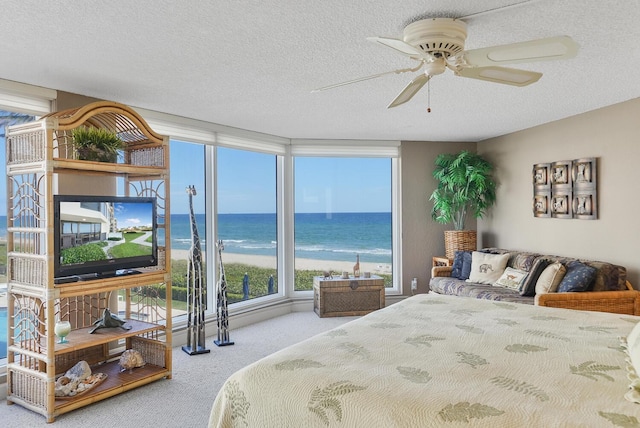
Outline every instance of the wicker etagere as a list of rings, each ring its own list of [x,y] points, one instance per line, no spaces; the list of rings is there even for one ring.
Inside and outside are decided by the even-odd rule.
[[[169,138],[156,134],[134,110],[121,104],[109,102],[96,102],[83,107],[50,114],[34,122],[8,127],[6,137],[7,190],[8,339],[7,384],[7,400],[43,414],[50,423],[59,415],[162,378],[171,378],[171,296],[169,200]],[[58,284],[54,283],[54,243],[53,194],[65,194],[61,181],[74,181],[74,195],[88,177],[102,181],[119,180],[122,184],[124,196],[157,197],[158,248],[158,266],[142,269],[139,274]],[[72,130],[80,126],[102,128],[114,131],[125,144],[121,158],[116,164],[80,160],[73,145]],[[90,364],[93,372],[106,373],[106,380],[86,393],[62,399],[55,396],[55,380],[82,359]],[[98,334],[88,334],[93,323],[102,317],[105,307],[125,319],[131,329],[101,329]],[[121,372],[118,361],[124,349],[136,349],[143,355],[146,366],[131,371]],[[57,319],[70,321],[72,329],[66,344],[57,343],[53,328]],[[90,195],[96,189],[88,188],[84,194]]]

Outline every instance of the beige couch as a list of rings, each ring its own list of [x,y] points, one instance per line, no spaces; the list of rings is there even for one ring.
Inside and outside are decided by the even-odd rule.
[[[451,277],[453,266],[437,266],[432,268],[432,277],[430,281],[430,292],[493,300],[581,310],[601,311],[633,315],[640,315],[640,291],[634,290],[632,286],[626,279],[626,268],[611,263],[598,261],[579,260],[583,263],[597,269],[595,281],[589,291],[539,294],[533,295],[522,295],[520,291],[492,285],[475,283]],[[493,248],[487,248],[479,251],[497,254],[510,253],[507,266],[521,270],[528,270],[539,257],[565,264],[577,259],[572,258]]]

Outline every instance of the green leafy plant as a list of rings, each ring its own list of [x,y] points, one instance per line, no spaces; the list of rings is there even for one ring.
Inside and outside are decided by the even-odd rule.
[[[465,222],[468,213],[472,213],[475,218],[483,217],[496,200],[496,184],[492,177],[493,166],[479,155],[465,151],[455,154],[441,154],[436,158],[433,176],[438,182],[438,186],[433,192],[430,197],[434,204],[431,213],[432,218],[436,221],[443,224],[452,223],[455,230],[464,230]]]
[[[118,153],[124,146],[123,141],[113,132],[103,128],[85,127],[79,127],[72,130],[73,143],[80,159],[84,160],[115,163],[117,161]]]

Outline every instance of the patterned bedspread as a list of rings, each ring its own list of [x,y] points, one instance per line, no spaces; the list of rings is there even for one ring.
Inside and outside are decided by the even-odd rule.
[[[587,427],[640,426],[640,406],[623,398],[629,388],[625,358],[619,337],[628,335],[640,317],[552,308],[433,294],[412,297],[273,354],[235,373],[227,380],[214,402],[209,425],[213,427],[450,427],[467,426],[494,427]]]

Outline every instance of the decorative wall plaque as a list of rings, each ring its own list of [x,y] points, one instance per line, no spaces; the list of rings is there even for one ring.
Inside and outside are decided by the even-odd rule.
[[[597,219],[597,165],[596,158],[583,158],[574,160],[535,164],[532,171],[533,189],[533,213],[535,217],[574,218],[579,219]]]

